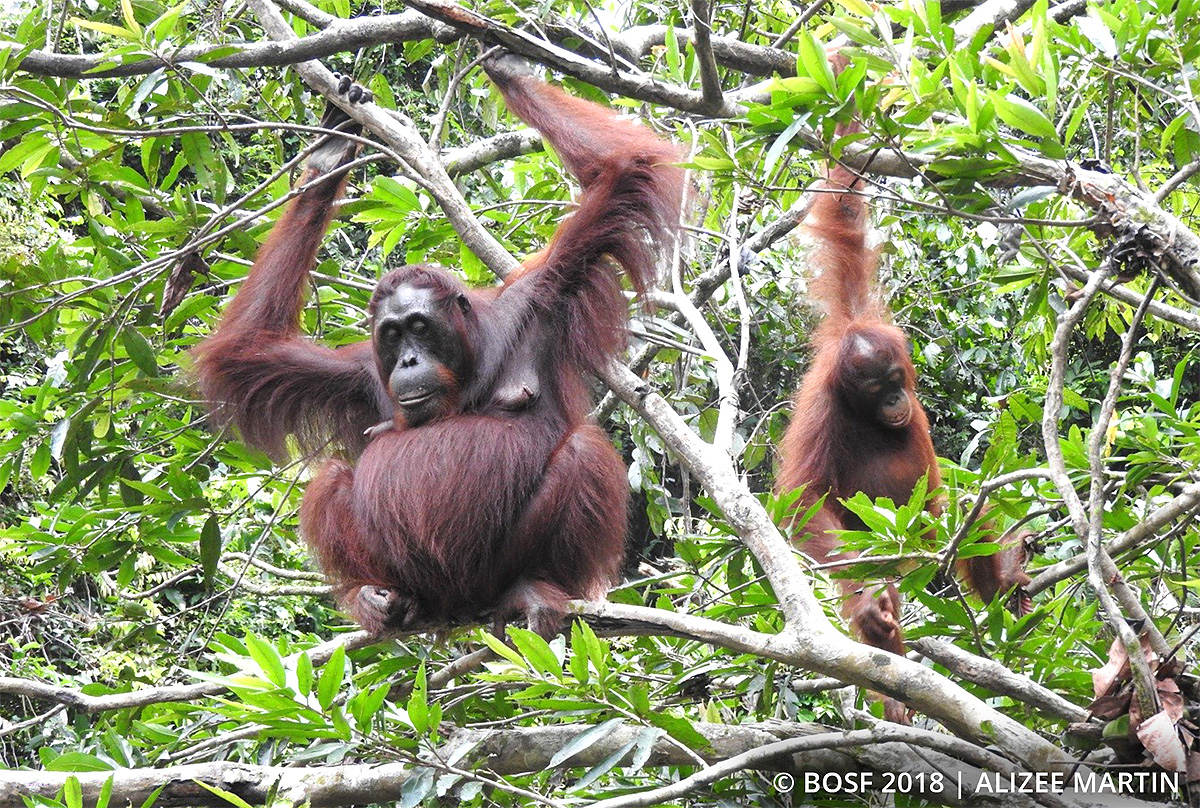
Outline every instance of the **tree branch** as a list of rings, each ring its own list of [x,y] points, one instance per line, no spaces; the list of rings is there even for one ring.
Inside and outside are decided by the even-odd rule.
[[[1096,212],[1096,218],[1089,226],[1099,237],[1111,240],[1133,240],[1158,259],[1159,267],[1191,302],[1200,304],[1200,237],[1179,219],[1156,204],[1154,198],[1115,174],[1089,170],[1069,161],[1051,160],[1012,145],[1008,151],[1016,160],[1016,166],[979,182],[986,187],[1053,186],[1062,194],[1081,202]],[[859,143],[847,148],[838,161],[855,171],[901,178],[938,175],[930,167],[938,157],[933,154],[906,153],[890,148],[877,148],[868,143]],[[824,145],[816,131],[800,130],[796,137],[814,150],[822,150]]]
[[[448,175],[454,179],[501,160],[512,158],[544,149],[544,145],[540,134],[530,128],[500,134],[479,140],[465,147],[447,149],[442,152],[442,161]]]
[[[877,689],[925,712],[964,739],[995,744],[1036,771],[1048,771],[1060,766],[1078,765],[1072,757],[1011,718],[1001,714],[944,677],[915,662],[860,644],[833,630],[797,564],[794,553],[761,504],[738,477],[730,462],[714,457],[714,449],[690,430],[662,397],[654,393],[626,367],[613,361],[600,375],[610,388],[651,425],[678,459],[698,479],[759,562],[776,595],[788,625],[784,633],[768,636],[762,655],[852,683]],[[690,626],[700,619],[665,611],[606,603],[589,605],[589,614],[642,617],[648,622],[675,628],[683,620]],[[703,620],[706,630],[727,635],[746,630]]]
[[[563,48],[465,8],[449,0],[404,0],[409,6],[476,38],[489,45],[498,45],[512,52],[566,73],[604,90],[698,114],[716,114],[722,117],[735,117],[743,111],[741,105],[727,98],[718,109],[710,108],[702,93],[662,82],[649,75],[631,73],[595,63]]]
[[[1136,548],[1155,539],[1160,529],[1200,505],[1200,483],[1192,483],[1185,486],[1181,493],[1157,508],[1137,525],[1104,545],[1108,555],[1115,558],[1120,554]],[[1085,554],[1079,554],[1073,558],[1042,568],[1026,588],[1031,596],[1035,595],[1058,582],[1087,569],[1087,559]]]
[[[410,763],[396,763],[301,767],[261,766],[223,761],[153,769],[121,769],[99,772],[0,771],[0,808],[23,808],[28,797],[57,798],[70,777],[79,781],[84,805],[96,804],[105,783],[112,778],[111,798],[120,804],[144,803],[161,787],[156,806],[227,806],[229,802],[200,783],[228,791],[253,806],[270,801],[325,808],[399,801],[416,768]],[[954,738],[921,729],[881,723],[867,730],[841,732],[816,725],[779,721],[744,725],[693,722],[692,727],[708,741],[701,751],[709,766],[671,788],[682,794],[718,778],[747,769],[790,772],[923,772],[928,776],[914,779],[914,784],[932,782],[928,774],[938,773],[953,783],[961,776],[969,799],[972,785],[978,784],[982,773],[1018,771],[997,755]],[[451,758],[456,750],[470,748],[466,759],[479,761],[496,774],[517,774],[548,769],[552,757],[587,727],[563,725],[515,729],[452,729],[443,758]],[[621,749],[639,742],[647,728],[625,723],[558,765],[567,769],[597,766]],[[1102,804],[1088,797],[1039,795],[1037,803],[1022,795],[979,793],[968,801],[973,805],[1031,808],[1038,804],[1053,806],[1090,806]],[[655,731],[647,766],[691,766],[695,762],[663,733]],[[940,803],[963,804],[952,788],[911,793]],[[647,797],[668,797],[656,790],[596,805],[648,805]],[[1122,806],[1138,808],[1149,803],[1122,795]],[[441,764],[430,760],[429,766],[437,770]]]
[[[707,0],[691,0],[691,7],[694,35],[692,44],[696,57],[702,85],[702,96],[707,106],[712,110],[719,110],[724,106],[723,92],[711,40],[711,12]]]
[[[27,73],[64,78],[86,78],[127,77],[147,74],[163,68],[183,66],[185,62],[199,62],[215,68],[247,68],[289,65],[382,44],[433,38],[443,42],[458,38],[456,31],[412,10],[400,14],[337,20],[318,33],[288,41],[248,43],[199,43],[183,47],[172,53],[98,69],[114,60],[107,54],[74,55],[35,50],[25,55],[18,62],[19,69]],[[9,41],[0,41],[0,50],[8,49],[20,54],[22,44]],[[209,60],[207,54],[230,50],[238,51]]]
[[[971,654],[949,642],[931,637],[923,637],[908,642],[913,648],[966,680],[982,686],[996,693],[1005,695],[1063,720],[1071,722],[1085,722],[1089,716],[1088,711],[1069,702],[1035,681],[1012,671],[1003,665],[993,660]]]

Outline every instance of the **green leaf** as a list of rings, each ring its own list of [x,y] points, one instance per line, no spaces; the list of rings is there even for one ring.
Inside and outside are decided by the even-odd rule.
[[[422,802],[433,790],[435,783],[434,771],[426,767],[422,767],[415,770],[402,787],[401,798],[397,804],[397,808],[414,808]]]
[[[49,771],[70,772],[89,772],[110,771],[115,768],[112,764],[97,756],[81,752],[72,751],[60,755],[45,765],[45,769]]]
[[[71,21],[74,25],[107,34],[114,37],[130,41],[136,42],[139,38],[138,34],[125,28],[105,23],[88,20],[77,17],[72,17]]]
[[[824,48],[821,44],[809,30],[805,29],[801,31],[798,37],[799,60],[804,72],[811,78],[829,95],[835,95],[836,80]]]
[[[674,715],[664,710],[652,711],[642,717],[655,726],[666,731],[671,736],[693,750],[699,750],[706,749],[709,745],[708,739],[696,730],[690,721],[680,716]]]
[[[873,16],[870,6],[863,0],[837,0],[838,4],[845,8],[853,14],[869,19]]]
[[[549,645],[543,638],[534,632],[512,625],[508,630],[508,634],[513,643],[526,659],[537,670],[545,675],[554,677],[560,680],[563,678],[562,665]]]
[[[570,666],[573,677],[580,685],[587,685],[590,678],[590,669],[588,663],[588,652],[580,626],[582,625],[582,621],[575,621],[571,627],[571,649]]]
[[[122,15],[127,28],[140,38],[141,34],[141,28],[136,20],[132,4],[130,0],[120,0]]]
[[[205,585],[211,590],[214,577],[217,569],[222,547],[221,539],[220,522],[217,514],[211,514],[206,520],[200,532],[199,547],[199,556],[203,570]]]
[[[1064,404],[1083,412],[1089,412],[1090,406],[1086,400],[1076,391],[1068,387],[1063,387],[1063,400]]]
[[[159,502],[173,502],[177,499],[170,492],[161,487],[154,484],[131,478],[122,478],[124,483],[131,488]]]
[[[284,665],[281,657],[273,645],[255,634],[247,632],[245,636],[246,647],[251,658],[262,671],[268,681],[283,688],[286,684],[286,675]]]
[[[314,673],[311,659],[307,653],[302,651],[297,655],[296,660],[297,692],[302,696],[309,694],[312,690]]]
[[[992,92],[991,97],[999,115],[1006,123],[1028,134],[1041,138],[1058,138],[1053,125],[1039,109],[1028,101],[1014,94],[1004,95],[998,92]]]
[[[78,778],[73,775],[66,778],[63,789],[63,802],[67,808],[82,808],[83,802],[82,788]]]
[[[517,653],[505,643],[486,630],[480,630],[480,639],[495,653],[499,656],[511,662],[524,670],[529,669],[526,661]]]
[[[1109,28],[1095,9],[1089,8],[1087,14],[1074,17],[1072,21],[1075,26],[1105,58],[1111,60],[1116,58],[1120,50]]]
[[[191,781],[213,794],[220,797],[238,808],[253,808],[249,803],[234,793],[199,780]]]
[[[346,672],[346,663],[345,650],[344,646],[338,646],[323,667],[318,684],[318,701],[322,709],[328,711],[339,691]]]
[[[191,4],[190,0],[184,2],[171,8],[164,12],[148,26],[149,37],[156,43],[160,43],[169,38],[172,34],[180,17],[190,8]]]
[[[117,482],[122,503],[129,507],[137,507],[143,505],[145,501],[145,497],[139,486],[147,485],[142,482],[140,475],[131,458],[127,456],[121,459]]]
[[[107,808],[111,800],[111,796],[113,787],[113,777],[108,777],[101,786],[95,808]]]
[[[427,699],[426,670],[423,662],[419,665],[407,706],[408,715],[414,729],[419,733],[423,734],[428,731],[428,721],[429,713]]]
[[[680,52],[677,37],[673,26],[667,26],[663,53],[668,69],[670,76],[676,78],[681,78],[681,63]]]
[[[58,155],[59,149],[57,144],[46,144],[37,149],[33,150],[21,166],[20,175],[22,179],[27,179],[38,169],[48,162],[55,166],[58,161]],[[54,157],[53,161],[49,160],[52,154]]]
[[[1048,155],[1060,157],[1065,155],[1054,126],[1042,111],[1028,101],[1014,94],[1004,95],[998,92],[992,92],[990,97],[1000,118],[1010,126],[1040,139],[1043,149]]]
[[[390,690],[390,684],[385,683],[371,690],[357,692],[349,701],[347,705],[359,726],[359,730],[365,732],[369,730],[372,720],[381,707]]]
[[[783,93],[787,96],[798,96],[797,101],[802,103],[804,99],[817,97],[822,89],[816,80],[807,76],[790,77],[776,78],[770,84],[770,91]]]
[[[645,727],[640,730],[636,739],[637,747],[629,764],[625,767],[627,772],[632,773],[640,770],[649,759],[653,751],[655,742],[662,734],[662,730],[654,727]]]
[[[1026,56],[1023,44],[1017,32],[1011,31],[1005,46],[1009,56],[1009,66],[1021,87],[1032,96],[1041,96],[1044,91],[1044,83],[1031,64]]]
[[[608,720],[584,730],[561,748],[552,756],[546,768],[553,769],[577,754],[603,739],[615,728],[625,723],[625,719],[619,717]]]
[[[770,174],[779,158],[795,136],[807,121],[807,117],[799,116],[773,141],[763,158],[763,166],[762,171],[765,176]]]
[[[37,480],[43,477],[49,468],[51,457],[50,446],[49,441],[44,441],[38,444],[30,461],[29,466],[30,474],[33,479]]]
[[[589,624],[579,621],[580,629],[590,662],[596,671],[601,684],[606,684],[608,672],[607,659],[607,645],[600,641]]]
[[[121,330],[121,340],[127,354],[137,367],[148,376],[157,377],[159,373],[154,350],[146,339],[135,329],[135,328],[129,327]]]
[[[163,790],[171,783],[165,781],[163,784],[154,789],[143,803],[140,808],[152,808],[156,803]]]
[[[584,774],[575,784],[570,787],[569,791],[578,792],[587,788],[598,779],[607,773],[625,758],[638,742],[636,738],[616,750],[606,758]]]
[[[0,173],[6,173],[15,169],[48,144],[46,138],[39,133],[32,133],[20,141],[8,147],[0,156]]]

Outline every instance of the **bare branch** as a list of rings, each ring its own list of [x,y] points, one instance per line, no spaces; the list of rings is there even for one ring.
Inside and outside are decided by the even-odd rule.
[[[1174,190],[1200,172],[1200,159],[1192,161],[1181,168],[1160,187],[1154,194],[1153,199],[1156,204],[1161,204]]]
[[[543,142],[539,133],[531,129],[523,129],[504,133],[477,141],[468,146],[444,150],[441,155],[447,174],[453,178],[468,174],[495,162],[543,150]]]
[[[816,196],[811,189],[788,211],[745,241],[740,249],[749,254],[757,254],[786,236],[802,222]],[[693,283],[690,297],[693,307],[702,306],[731,276],[731,256],[727,255],[725,259],[697,278]],[[630,370],[639,375],[648,368],[660,349],[658,345],[650,343],[641,348],[628,363]],[[599,422],[605,422],[620,401],[610,390],[592,412],[592,417]],[[670,316],[670,321],[680,326],[684,321],[683,315],[677,311]]]
[[[153,769],[119,769],[101,772],[0,771],[0,808],[22,808],[29,797],[56,798],[71,777],[78,780],[84,804],[95,804],[106,781],[112,779],[111,798],[122,804],[142,804],[160,787],[157,806],[226,806],[228,800],[201,785],[206,784],[231,793],[253,806],[272,801],[326,808],[400,800],[406,783],[416,773],[412,764],[396,763],[301,767],[261,766],[224,761]],[[954,782],[959,775],[968,788],[979,781],[983,772],[1015,771],[1011,764],[993,753],[939,733],[880,723],[870,729],[846,733],[811,724],[779,721],[742,725],[695,722],[691,726],[707,740],[702,753],[710,766],[683,782],[693,787],[721,775],[749,768],[787,772],[906,771],[938,773]],[[494,774],[515,774],[546,769],[553,757],[582,731],[578,724],[530,728],[452,731],[443,757],[452,757],[454,750],[468,748],[467,760],[482,760]],[[644,728],[627,722],[560,764],[564,768],[591,768],[639,740]],[[689,766],[695,763],[661,732],[652,744],[646,766]],[[971,804],[1032,808],[1036,802],[1016,794],[979,794]],[[1051,796],[1046,806],[1095,805],[1088,798],[1066,799]],[[943,794],[912,792],[938,802],[948,801]],[[1136,808],[1147,803],[1124,796],[1121,804]],[[962,805],[951,790],[949,803]],[[914,779],[914,783],[933,781],[929,776]],[[442,764],[429,760],[430,768],[443,768]]]
[[[813,736],[776,741],[728,758],[666,786],[594,802],[592,808],[640,808],[675,800],[719,779],[749,768],[753,768],[773,759],[818,749],[835,749],[891,741],[901,741],[945,753],[952,751],[993,771],[1010,771],[1014,769],[1008,761],[949,736],[894,724],[880,723],[871,729],[845,732],[832,732]],[[933,796],[932,788],[929,793],[911,792],[920,796]],[[964,768],[959,765],[958,774]]]
[[[792,24],[773,41],[772,47],[776,49],[782,49],[795,35],[825,4],[825,0],[814,0]]]
[[[24,721],[18,722],[0,721],[0,739],[12,735],[29,728],[44,723],[66,709],[66,705],[58,704],[43,713],[32,717]]]
[[[1029,678],[1014,672],[993,660],[971,654],[949,642],[930,637],[924,637],[909,641],[910,645],[922,654],[947,668],[963,679],[982,686],[996,693],[1005,695],[1063,720],[1073,722],[1083,722],[1089,718],[1088,711],[1071,703]]]
[[[709,35],[714,59],[718,65],[752,76],[769,77],[773,75],[794,76],[796,72],[796,56],[777,49],[747,43],[732,36]],[[665,45],[669,31],[681,49],[692,43],[692,29],[655,24],[632,27],[619,33],[609,33],[607,39],[618,58],[630,66]],[[580,55],[592,58],[612,59],[607,49],[587,42],[589,38],[594,39],[591,30],[553,22],[548,27],[547,33],[558,45],[569,40]],[[577,42],[581,39],[585,40],[581,45]]]
[[[791,546],[785,541],[758,499],[744,485],[729,462],[722,462],[711,447],[690,430],[662,397],[649,390],[629,369],[613,361],[600,375],[604,382],[651,425],[684,466],[699,480],[761,565],[775,593],[788,625],[780,635],[767,635],[667,611],[607,603],[587,605],[587,614],[598,616],[629,617],[670,628],[699,630],[725,641],[749,642],[761,649],[755,653],[862,686],[874,688],[926,712],[962,738],[994,743],[1035,770],[1046,771],[1058,765],[1074,765],[1073,758],[1022,725],[992,708],[928,668],[900,656],[882,653],[834,631],[801,572]]]
[[[1177,308],[1158,300],[1151,300],[1148,311],[1159,319],[1178,325],[1191,331],[1200,333],[1200,315]],[[1102,291],[1107,295],[1130,306],[1137,307],[1145,297],[1119,281],[1104,281],[1101,286]],[[1093,273],[1084,266],[1065,263],[1060,266],[1064,274],[1076,281],[1085,284]]]
[[[454,31],[422,14],[411,10],[401,14],[338,20],[321,32],[286,42],[230,43],[197,43],[157,57],[104,67],[115,60],[105,54],[81,55],[34,51],[19,60],[19,69],[28,73],[65,78],[85,78],[126,77],[147,74],[159,69],[173,67],[187,69],[186,62],[195,62],[218,68],[246,68],[288,65],[381,44],[434,38],[444,42],[458,37]],[[8,49],[18,53],[23,49],[20,43],[0,40],[0,50]],[[230,49],[238,51],[209,60],[205,55],[215,52],[224,52]]]
[[[556,45],[477,13],[448,0],[405,0],[409,6],[476,38],[489,45],[499,45],[512,52],[566,73],[604,90],[690,112],[733,117],[741,113],[741,105],[727,99],[718,110],[711,109],[701,93],[660,81],[648,75],[636,75],[592,62]]]
[[[30,74],[69,78],[127,77],[147,74],[166,67],[187,70],[189,61],[219,68],[278,67],[379,45],[432,38],[445,45],[462,37],[460,31],[412,9],[400,14],[338,18],[299,0],[281,0],[279,6],[324,30],[289,42],[201,42],[186,46],[170,54],[104,66],[113,60],[104,54],[67,54],[46,50],[34,50],[21,59],[19,69]],[[753,76],[795,75],[795,56],[781,51],[743,42],[734,37],[711,37],[712,51],[717,64]],[[609,37],[614,50],[627,59],[635,61],[665,43],[668,25],[637,26]],[[691,43],[692,31],[678,27],[672,32],[682,48]],[[578,36],[578,31],[551,25],[550,32],[557,39]],[[0,49],[22,50],[20,43],[0,40]],[[217,58],[207,59],[207,53],[224,52]],[[584,47],[584,56],[600,55]]]
[[[711,40],[711,12],[707,0],[691,0],[691,7],[694,34],[693,43],[702,85],[702,96],[706,105],[713,110],[720,110],[724,104],[723,93]]]
[[[324,580],[324,576],[318,572],[309,570],[282,568],[269,563],[261,558],[238,552],[227,552],[223,554],[222,559],[236,560],[248,563],[257,568],[274,576],[294,580],[304,580],[318,582]]]

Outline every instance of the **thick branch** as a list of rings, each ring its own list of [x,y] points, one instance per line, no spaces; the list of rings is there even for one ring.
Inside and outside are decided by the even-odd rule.
[[[913,728],[879,724],[872,729],[846,733],[811,724],[779,721],[744,725],[731,725],[694,722],[691,726],[708,741],[699,751],[710,768],[698,774],[701,781],[747,769],[792,772],[923,772],[928,776],[913,781],[929,783],[934,771],[953,782],[964,782],[966,800],[959,800],[955,788],[911,792],[936,802],[953,805],[991,805],[1020,808],[1037,804],[1014,794],[969,794],[983,772],[1015,771],[995,754],[946,736]],[[22,808],[30,796],[53,799],[72,776],[79,781],[85,806],[95,804],[106,781],[111,778],[114,804],[143,804],[157,788],[163,787],[156,806],[228,806],[227,800],[203,787],[202,783],[233,793],[251,805],[307,803],[315,808],[398,801],[415,770],[410,764],[400,763],[305,767],[260,766],[231,762],[215,762],[154,769],[119,769],[107,772],[0,771],[0,808]],[[443,758],[453,756],[455,750],[470,747],[466,760],[477,761],[496,774],[518,774],[546,770],[552,758],[587,726],[558,726],[484,730],[451,729]],[[646,729],[633,723],[615,726],[608,734],[560,764],[565,769],[593,767],[620,750],[639,741]],[[661,732],[653,741],[646,766],[692,766],[695,761]],[[1052,806],[1088,806],[1095,801],[1047,796]],[[1145,803],[1123,796],[1121,805],[1137,808]]]
[[[696,57],[702,84],[702,96],[711,110],[719,110],[723,105],[723,93],[711,40],[711,15],[708,0],[691,0],[691,8],[694,28],[693,47]]]
[[[499,45],[512,52],[571,75],[604,90],[698,114],[717,114],[723,117],[736,117],[743,109],[736,102],[726,99],[718,109],[712,109],[702,93],[662,82],[648,75],[631,73],[593,62],[563,48],[465,8],[448,0],[405,0],[408,5],[490,45]]]
[[[965,17],[954,24],[955,38],[956,44],[960,47],[968,47],[978,33],[986,29],[990,35],[994,33],[1006,23],[1012,23],[1034,5],[1034,0],[986,0],[974,9]]]
[[[1150,300],[1148,309],[1149,313],[1160,319],[1180,326],[1191,331],[1200,333],[1200,315],[1180,309],[1157,300]],[[1144,296],[1121,282],[1114,280],[1107,280],[1101,284],[1101,292],[1134,308],[1141,306]],[[1060,267],[1065,275],[1082,284],[1086,284],[1092,273],[1085,267],[1068,262],[1063,262]]]
[[[61,792],[68,778],[76,778],[81,786],[84,805],[96,805],[103,785],[111,777],[114,805],[146,804],[159,788],[163,789],[153,804],[161,806],[229,806],[228,800],[203,787],[202,783],[233,793],[251,805],[265,805],[273,795],[278,804],[325,806],[363,805],[400,800],[402,788],[413,772],[407,764],[359,765],[302,768],[279,766],[259,766],[229,762],[213,762],[158,769],[150,768],[122,769],[106,772],[0,771],[0,808],[22,808],[25,799],[35,795],[52,800]]]
[[[922,654],[932,659],[966,680],[987,688],[996,693],[1007,695],[1018,701],[1032,706],[1046,713],[1071,722],[1082,722],[1088,719],[1088,711],[1072,704],[1033,680],[1012,671],[995,661],[971,654],[949,642],[929,637],[925,637],[910,641],[910,645]]]
[[[20,59],[19,69],[28,73],[66,78],[83,78],[126,77],[146,74],[162,68],[189,62],[198,62],[221,68],[247,68],[288,65],[376,45],[433,38],[445,42],[459,37],[454,30],[412,10],[401,14],[340,20],[318,33],[284,42],[232,43],[199,43],[186,46],[172,53],[97,70],[101,66],[112,61],[112,57],[105,54],[74,55],[35,50]],[[19,43],[0,41],[0,49],[9,48],[19,53],[22,47]],[[236,52],[213,59],[206,59],[207,54],[236,48]]]
[[[542,150],[544,146],[540,134],[533,129],[523,129],[515,131],[503,133],[477,141],[467,146],[443,150],[442,156],[443,164],[448,175],[455,178],[472,172],[498,161],[507,159]]]
[[[776,74],[783,76],[794,76],[796,72],[796,56],[781,50],[750,44],[729,36],[711,36],[710,40],[713,56],[719,65],[747,74],[766,77]],[[620,54],[632,60],[645,56],[655,48],[665,45],[669,26],[661,25],[634,26],[618,34],[610,35],[613,46]],[[684,28],[674,28],[673,34],[680,47],[686,47],[691,41],[692,31]]]
[[[379,45],[432,38],[444,44],[460,39],[462,33],[411,8],[405,13],[340,19],[325,14],[300,14],[323,30],[289,42],[201,42],[188,45],[170,54],[131,61],[97,70],[113,60],[107,54],[69,54],[43,50],[32,50],[19,61],[19,69],[30,74],[69,78],[129,77],[148,74],[158,69],[187,62],[197,62],[220,68],[278,67]],[[711,50],[719,65],[754,76],[795,75],[795,57],[781,50],[745,43],[733,37],[713,36]],[[633,62],[665,44],[668,25],[637,26],[609,36],[615,50]],[[693,39],[691,30],[677,27],[673,33],[680,46],[685,48]],[[575,31],[552,25],[549,30],[555,40],[577,36]],[[22,50],[20,43],[0,40],[0,49]],[[585,46],[581,50],[585,56],[601,55]],[[208,53],[225,52],[222,56],[209,60]]]
[[[1136,240],[1158,259],[1165,273],[1192,302],[1200,301],[1200,238],[1147,195],[1116,175],[1088,171],[1014,147],[1008,150],[1019,161],[1013,169],[982,181],[992,187],[1053,185],[1098,211],[1095,228],[1102,237]],[[619,71],[475,13],[447,0],[414,0],[410,5],[448,23],[459,34],[466,33],[504,47],[606,90],[634,98],[690,112],[734,117],[742,111],[735,94],[727,94],[716,111],[702,93],[661,82],[642,74]],[[249,66],[261,64],[283,64],[375,43],[425,37],[454,38],[418,10],[403,14],[357,18],[332,24],[319,34],[297,39],[277,11],[278,23],[262,22],[276,42],[245,46],[245,50],[210,62],[215,66]],[[885,176],[912,177],[927,171],[936,154],[905,154],[862,143],[847,150],[844,160],[849,166]],[[494,270],[503,265],[501,255],[482,228],[473,229],[442,182],[430,180],[448,216],[473,250]],[[21,64],[26,71],[79,76],[104,62],[105,55],[79,56],[33,52]],[[613,37],[614,46],[639,55],[665,35],[665,27],[635,28]],[[139,74],[162,66],[161,60],[120,65],[90,76]],[[1022,0],[1002,0],[982,4],[975,12],[995,11],[990,20],[1009,18]],[[185,47],[169,59],[173,63],[201,57],[218,45],[204,44]],[[410,158],[404,137],[371,125],[397,151]],[[796,140],[815,150],[826,146],[818,132],[801,130]],[[712,37],[712,53],[721,64],[734,45]],[[382,116],[363,113],[355,117],[381,123]],[[426,177],[446,172],[424,164]],[[770,69],[785,75],[790,73],[782,63]],[[313,69],[304,62],[296,67],[302,74]],[[779,53],[780,60],[791,60],[787,54]]]
[[[84,805],[95,805],[104,783],[111,777],[113,804],[143,804],[157,788],[164,787],[156,806],[228,806],[228,801],[200,785],[204,783],[234,794],[251,805],[308,803],[315,808],[398,801],[414,771],[412,765],[401,763],[305,767],[260,766],[231,762],[215,762],[154,769],[120,769],[109,772],[0,771],[0,808],[23,808],[28,797],[56,798],[71,776],[79,781]],[[981,763],[994,772],[1007,766],[992,754],[945,736],[911,728],[884,725],[849,735],[816,725],[782,721],[743,725],[730,725],[695,722],[692,726],[709,742],[699,750],[706,763],[738,771],[745,768],[792,772],[938,772],[954,781],[958,772],[966,784],[978,782]],[[517,774],[547,769],[553,756],[587,727],[571,725],[493,730],[450,730],[445,758],[456,749],[471,747],[467,760],[478,761],[496,774]],[[620,749],[638,741],[646,728],[628,723],[614,727],[608,734],[561,764],[563,769],[597,766]],[[661,733],[652,743],[647,766],[694,766],[694,760]],[[977,795],[969,804],[1023,807],[1036,804],[1019,796],[1006,795]],[[919,794],[934,801],[955,805],[965,804],[952,790]],[[1088,803],[1055,799],[1054,805],[1083,805]],[[1136,808],[1143,803],[1132,799],[1121,804]],[[925,748],[914,755],[913,742]]]

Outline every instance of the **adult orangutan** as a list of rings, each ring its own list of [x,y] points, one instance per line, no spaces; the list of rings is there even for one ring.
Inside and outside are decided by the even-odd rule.
[[[930,491],[942,483],[926,414],[915,394],[916,375],[905,334],[891,322],[890,312],[876,290],[876,255],[866,244],[866,205],[857,190],[858,177],[843,166],[834,164],[805,221],[816,244],[814,262],[821,268],[810,289],[825,307],[825,317],[813,336],[816,354],[795,398],[793,418],[781,445],[776,490],[783,493],[804,486],[800,504],[811,507],[824,495],[823,505],[802,528],[801,548],[820,563],[854,558],[857,554],[841,549],[837,530],[866,530],[866,525],[841,502],[862,491],[872,498],[887,497],[898,503],[908,502],[918,481],[925,476]],[[845,578],[837,580],[844,598],[842,610],[855,632],[868,644],[900,654],[906,652],[900,625],[901,599],[894,585],[870,586]],[[986,599],[1027,583],[1023,545],[1018,538],[995,555],[971,557],[958,566],[972,589]],[[891,720],[903,719],[903,704],[885,698],[885,711]],[[936,500],[930,508],[941,511]]]
[[[574,212],[562,221],[547,247],[498,288],[470,289],[443,268],[421,265],[398,268],[381,277],[369,304],[370,340],[330,350],[302,337],[298,327],[309,275],[357,147],[345,138],[331,137],[308,158],[302,192],[279,221],[216,332],[197,349],[197,366],[203,391],[219,415],[236,423],[246,441],[279,457],[290,435],[308,450],[336,443],[344,455],[326,461],[305,492],[300,525],[346,608],[367,631],[493,614],[498,625],[520,612],[544,636],[559,630],[567,599],[602,597],[622,563],[627,501],[626,471],[604,433],[585,418],[590,403],[585,375],[605,362],[623,346],[627,314],[618,269],[642,292],[655,281],[658,256],[677,234],[682,180],[677,148],[599,105],[569,96],[535,78],[515,56],[500,56],[484,65],[512,112],[540,131],[582,186]],[[358,132],[344,112],[330,104],[322,126]],[[370,101],[364,90],[344,79],[340,89],[349,103]]]

